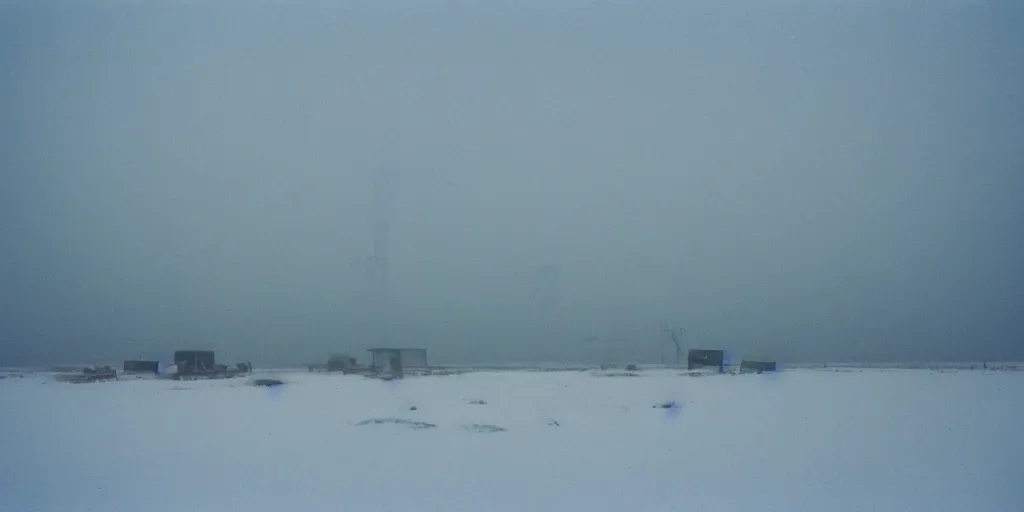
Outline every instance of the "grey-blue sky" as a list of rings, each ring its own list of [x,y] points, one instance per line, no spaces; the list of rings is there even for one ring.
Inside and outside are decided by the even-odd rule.
[[[1023,15],[1018,2],[737,2],[659,2],[638,6],[622,2],[408,2],[277,3],[25,2],[0,4],[0,264],[0,364],[166,355],[182,346],[212,346],[227,356],[283,365],[377,344],[383,324],[393,344],[427,346],[439,359],[455,362],[619,357],[657,360],[659,320],[686,326],[690,344],[732,347],[738,354],[785,359],[922,359],[1024,357],[1024,214]],[[368,310],[359,268],[372,246],[374,172],[397,174],[391,240],[391,307],[382,318]],[[545,263],[561,266],[564,303],[562,335],[545,329],[530,305],[533,270]],[[628,340],[611,349],[580,342],[587,337]]]

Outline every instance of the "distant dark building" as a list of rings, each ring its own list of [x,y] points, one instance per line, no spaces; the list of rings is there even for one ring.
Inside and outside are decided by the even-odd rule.
[[[154,374],[159,373],[159,361],[129,360],[124,361],[123,371],[127,374],[143,374],[150,373]]]
[[[720,373],[724,371],[725,355],[723,350],[709,350],[689,349],[687,360],[689,370],[705,367],[717,367]]]
[[[427,359],[427,353],[426,349],[416,348],[376,348],[368,350],[372,353],[371,369],[376,373],[386,373],[396,368],[398,374],[403,373],[404,369],[426,369],[429,367]]]
[[[775,372],[777,368],[776,362],[772,361],[771,362],[751,361],[743,360],[740,369],[741,373],[752,373]]]
[[[344,354],[332,354],[328,360],[326,370],[330,372],[346,372],[356,367],[356,362],[355,358]]]
[[[214,371],[217,367],[215,360],[214,351],[190,350],[175,351],[174,358],[174,363],[177,365],[179,373]]]

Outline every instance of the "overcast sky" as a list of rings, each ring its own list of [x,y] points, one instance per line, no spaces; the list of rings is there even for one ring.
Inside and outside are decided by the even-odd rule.
[[[657,362],[667,347],[658,336],[661,321],[685,329],[683,348],[729,348],[738,356],[785,360],[1024,359],[1024,4],[1018,1],[686,1],[292,2],[0,1],[0,365],[108,362],[137,357],[167,359],[176,348],[213,348],[225,362],[249,359],[262,366],[301,363],[379,345],[426,346],[434,362],[591,361]],[[374,223],[390,221],[387,296],[376,300],[365,270],[374,245]],[[374,183],[379,175],[389,183],[375,205]]]

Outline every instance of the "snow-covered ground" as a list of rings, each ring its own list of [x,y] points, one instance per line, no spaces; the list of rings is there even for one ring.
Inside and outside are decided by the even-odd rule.
[[[348,376],[302,373],[278,374],[288,384],[280,388],[250,388],[247,379],[187,382],[132,380],[77,385],[61,383],[42,373],[0,380],[0,511],[196,511],[403,510],[486,511],[557,510],[996,511],[1024,510],[1024,372],[849,369],[842,371],[801,369],[762,375],[688,377],[671,370],[644,370],[639,377],[599,376],[600,372],[482,372],[384,382]],[[652,407],[670,400],[678,407]]]

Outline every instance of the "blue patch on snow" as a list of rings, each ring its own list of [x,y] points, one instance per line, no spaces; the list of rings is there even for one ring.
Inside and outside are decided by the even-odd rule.
[[[681,413],[682,408],[680,403],[676,401],[671,401],[668,408],[666,408],[665,412],[667,420],[673,420],[679,417]]]
[[[665,420],[675,420],[681,413],[682,408],[680,402],[675,400],[670,400],[659,403],[654,407],[662,409],[665,411]]]
[[[283,382],[277,381],[279,382],[270,382],[265,385],[261,385],[266,389],[266,393],[269,399],[276,399],[282,394],[285,387],[286,387]],[[257,379],[258,382],[261,379]]]

